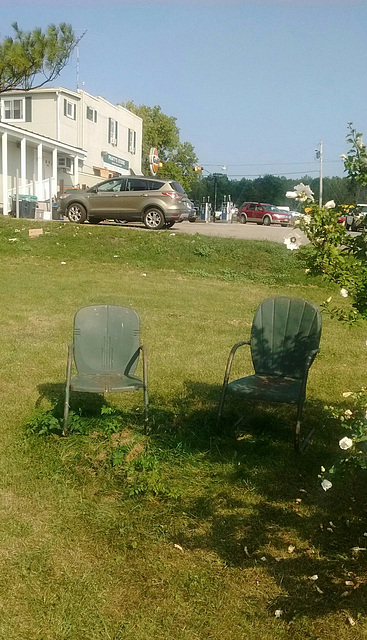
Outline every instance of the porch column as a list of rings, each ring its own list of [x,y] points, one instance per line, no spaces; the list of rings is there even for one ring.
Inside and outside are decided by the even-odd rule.
[[[8,144],[8,135],[5,131],[2,135],[2,188],[3,214],[8,216],[8,152],[7,148]]]
[[[21,157],[20,178],[20,185],[21,193],[25,194],[26,192],[26,139],[24,136],[21,140]]]
[[[53,149],[52,154],[52,192],[50,195],[50,197],[58,195],[57,194],[57,149]]]
[[[79,157],[75,155],[74,160],[74,186],[77,186],[79,181],[78,170],[79,161]]]
[[[41,143],[37,145],[37,182],[42,182],[43,178],[42,173],[42,165],[43,151],[43,147],[42,143]]]

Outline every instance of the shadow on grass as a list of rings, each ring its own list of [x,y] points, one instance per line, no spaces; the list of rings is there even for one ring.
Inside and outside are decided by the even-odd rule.
[[[316,617],[341,610],[356,618],[367,613],[366,552],[352,550],[357,547],[366,548],[366,506],[365,475],[352,483],[337,482],[328,495],[321,489],[319,476],[321,465],[329,468],[339,452],[336,427],[322,403],[311,399],[305,405],[303,425],[306,429],[316,428],[315,435],[302,455],[293,451],[293,433],[296,410],[294,405],[274,405],[248,404],[246,419],[234,430],[233,426],[242,407],[228,401],[220,432],[213,430],[220,388],[188,381],[184,400],[178,402],[176,421],[179,428],[168,440],[170,447],[175,439],[184,439],[191,449],[206,449],[221,487],[195,498],[182,498],[178,510],[190,514],[193,526],[184,528],[175,538],[183,548],[205,550],[216,553],[229,566],[246,569],[255,568],[268,572],[284,593],[271,606],[283,610],[283,618],[290,620],[300,616]],[[164,441],[159,432],[154,434],[161,446]],[[209,452],[210,435],[213,444]],[[200,424],[203,430],[195,433]]]
[[[243,406],[227,399],[220,431],[215,431],[216,415],[221,386],[188,381],[180,398],[153,397],[150,415],[150,452],[157,450],[166,454],[166,464],[174,466],[173,450],[184,452],[186,456],[203,454],[206,461],[206,474],[197,473],[193,480],[197,485],[196,491],[184,493],[169,503],[169,511],[176,514],[176,528],[170,540],[188,550],[201,550],[216,554],[227,566],[249,571],[266,572],[278,584],[281,594],[270,606],[274,611],[280,608],[286,621],[305,616],[312,618],[341,610],[355,618],[366,613],[366,552],[353,551],[353,547],[366,547],[365,488],[360,484],[343,486],[337,483],[327,495],[321,490],[319,476],[321,464],[328,469],[337,454],[338,432],[321,402],[310,399],[305,403],[303,424],[305,429],[317,428],[314,436],[303,454],[295,454],[293,447],[293,433],[296,411],[295,405],[275,405],[247,404],[246,419],[234,430],[234,425]],[[99,417],[104,406],[110,406],[102,395],[74,394],[73,404],[80,414]],[[39,385],[39,406],[45,397],[53,406],[53,414],[59,418],[63,415],[64,384]],[[119,417],[125,421],[136,419],[136,413],[117,410]],[[179,474],[180,468],[172,472]]]

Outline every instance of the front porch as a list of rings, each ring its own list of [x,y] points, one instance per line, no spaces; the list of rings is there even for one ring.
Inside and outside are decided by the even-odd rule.
[[[8,215],[12,208],[12,204],[16,195],[31,195],[36,197],[39,202],[50,202],[55,199],[60,192],[69,187],[75,187],[79,185],[79,163],[83,163],[87,154],[84,150],[29,132],[17,127],[0,122],[1,157],[0,174],[0,206],[4,215]]]

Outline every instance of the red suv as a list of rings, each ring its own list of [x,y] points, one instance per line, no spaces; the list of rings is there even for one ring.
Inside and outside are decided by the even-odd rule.
[[[244,224],[247,222],[254,222],[268,226],[275,223],[279,223],[285,227],[291,223],[292,219],[291,215],[287,212],[280,209],[270,204],[253,202],[246,202],[239,208],[238,215],[238,220]]]

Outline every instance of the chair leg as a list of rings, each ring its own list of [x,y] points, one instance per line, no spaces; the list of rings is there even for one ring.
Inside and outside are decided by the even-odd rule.
[[[222,390],[219,404],[217,416],[216,425],[218,428],[220,421],[221,417],[225,399],[228,384],[229,383],[225,380],[222,387]]]
[[[149,405],[148,382],[148,364],[147,351],[145,346],[141,347],[143,358],[143,372],[144,394],[144,433],[146,434],[150,428],[148,423],[149,419],[148,411],[149,413]]]
[[[68,351],[68,355],[66,375],[65,399],[64,410],[63,432],[61,433],[65,436],[67,432],[68,417],[70,404],[69,402],[70,396],[70,392],[71,372],[72,368],[73,346],[69,345]]]
[[[303,399],[298,402],[298,404],[296,422],[295,430],[294,443],[295,450],[298,452],[300,451],[300,446],[301,422],[304,400],[303,402]]]
[[[315,428],[311,429],[309,433],[301,441],[301,421],[303,409],[304,399],[299,402],[298,406],[296,422],[295,433],[294,445],[297,452],[303,452],[315,431]]]

